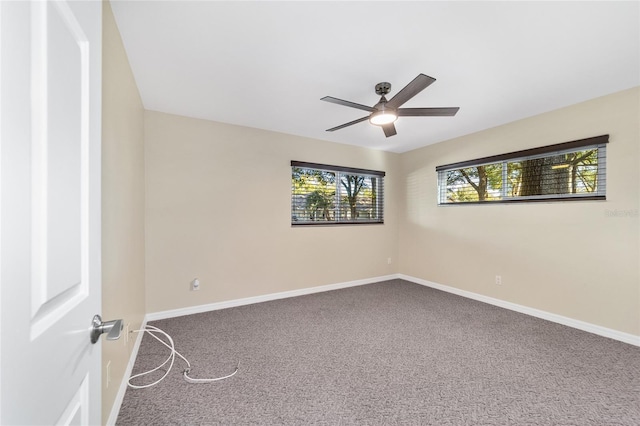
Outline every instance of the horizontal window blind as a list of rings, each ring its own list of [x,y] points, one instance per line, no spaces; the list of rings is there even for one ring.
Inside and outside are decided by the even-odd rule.
[[[450,204],[499,202],[601,200],[606,199],[606,145],[608,141],[608,135],[501,155],[473,160],[437,167],[439,204]]]
[[[292,175],[291,182],[291,222],[292,226],[303,225],[369,224],[384,223],[384,180],[385,172],[327,165],[306,162],[292,161],[291,166]]]

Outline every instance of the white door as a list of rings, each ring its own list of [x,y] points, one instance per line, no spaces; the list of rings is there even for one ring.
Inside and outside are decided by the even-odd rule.
[[[100,159],[101,109],[101,2],[51,1],[26,2],[0,1],[0,383],[0,424],[100,424],[100,363],[101,343],[91,345],[89,335],[92,317],[100,311]]]

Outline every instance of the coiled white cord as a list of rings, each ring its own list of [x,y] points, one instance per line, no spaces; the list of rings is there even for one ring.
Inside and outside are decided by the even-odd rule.
[[[225,379],[234,376],[238,371],[239,361],[233,373],[222,377],[206,379],[197,379],[189,377],[191,366],[188,360],[183,355],[176,351],[174,342],[170,335],[158,328],[153,326],[147,325],[145,328],[137,330],[133,330],[133,332],[146,332],[165,346],[171,350],[169,357],[161,364],[157,367],[151,370],[131,376],[128,381],[128,385],[135,389],[149,388],[161,382],[170,372],[174,364],[176,354],[188,365],[183,371],[183,376],[186,381],[190,383],[208,383]],[[143,385],[135,385],[131,383],[132,380],[152,373],[164,367],[168,363],[170,363],[164,375],[159,379],[152,383]],[[153,333],[158,333],[165,336],[170,343],[167,343]]]

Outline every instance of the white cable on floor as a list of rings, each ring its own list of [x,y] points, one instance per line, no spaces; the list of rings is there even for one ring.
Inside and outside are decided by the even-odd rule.
[[[165,346],[171,351],[169,357],[161,364],[157,367],[151,370],[131,376],[128,381],[128,385],[135,389],[149,388],[159,383],[168,375],[172,368],[175,361],[175,356],[178,355],[187,364],[187,368],[183,372],[183,376],[186,381],[190,383],[208,383],[225,379],[233,376],[238,372],[239,362],[236,366],[234,372],[226,376],[216,378],[204,379],[197,379],[189,377],[191,366],[188,360],[176,350],[174,342],[170,335],[158,328],[153,326],[147,325],[145,328],[137,330],[133,330],[133,332],[146,332]],[[165,366],[165,365],[170,362],[170,364],[165,373],[160,379],[152,383],[144,385],[135,385],[130,382],[136,378],[141,377],[154,372]],[[164,335],[170,343],[168,344],[153,333],[158,333]]]

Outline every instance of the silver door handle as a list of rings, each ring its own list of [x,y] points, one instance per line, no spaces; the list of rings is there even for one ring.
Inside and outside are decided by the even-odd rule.
[[[94,315],[92,322],[92,326],[90,334],[91,343],[95,344],[98,340],[101,334],[107,333],[107,340],[116,340],[120,337],[123,327],[121,319],[111,321],[103,322],[100,315]]]

